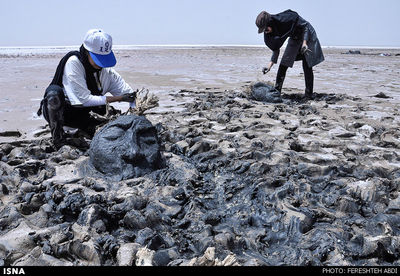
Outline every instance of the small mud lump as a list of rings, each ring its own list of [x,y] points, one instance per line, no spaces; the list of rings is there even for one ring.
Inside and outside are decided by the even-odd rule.
[[[282,103],[281,93],[277,90],[271,85],[262,82],[258,82],[251,86],[251,94],[252,96],[255,100],[270,103]]]

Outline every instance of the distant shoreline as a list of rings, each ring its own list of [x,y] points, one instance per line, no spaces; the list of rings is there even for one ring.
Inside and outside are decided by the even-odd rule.
[[[70,50],[75,50],[79,48],[79,45],[71,45],[69,46],[0,46],[0,55],[11,55],[20,54],[24,55],[35,54],[51,54],[63,52]],[[117,51],[126,50],[154,49],[188,49],[211,48],[265,48],[265,45],[235,45],[231,44],[221,45],[191,45],[179,44],[175,45],[172,44],[168,45],[116,45],[112,48]],[[400,49],[400,46],[323,46],[324,49],[364,49],[389,50],[391,49],[396,50]]]

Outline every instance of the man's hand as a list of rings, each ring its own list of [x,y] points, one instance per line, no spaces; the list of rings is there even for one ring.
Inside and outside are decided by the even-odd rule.
[[[122,102],[126,102],[133,103],[136,99],[136,92],[132,93],[122,95],[122,99],[121,100]]]
[[[301,54],[305,55],[306,54],[310,52],[312,52],[308,47],[307,43],[305,42],[304,42],[301,49]]]
[[[270,70],[270,68],[264,67],[262,70],[262,71],[264,75],[268,73]]]
[[[268,66],[269,67],[264,67],[262,70],[262,71],[264,75],[268,73],[272,68],[274,64],[273,62],[270,62]]]

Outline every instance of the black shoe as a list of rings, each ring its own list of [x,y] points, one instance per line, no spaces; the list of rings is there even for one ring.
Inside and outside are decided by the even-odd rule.
[[[305,94],[305,98],[308,99],[313,99],[314,93],[311,91],[306,89]]]
[[[86,141],[83,137],[78,137],[80,138],[67,138],[66,144],[74,147],[84,151],[88,150],[90,147],[89,143],[87,142]]]
[[[284,84],[276,84],[274,88],[276,89],[274,90],[276,90],[280,93],[281,93],[283,85]]]
[[[66,145],[66,135],[63,129],[62,123],[59,121],[57,121],[53,120],[55,121],[50,121],[50,125],[52,140],[53,145],[56,150],[59,150],[62,146]]]
[[[67,145],[67,143],[66,139],[57,140],[53,139],[53,143],[52,143],[55,150],[57,151],[62,147],[65,145]]]

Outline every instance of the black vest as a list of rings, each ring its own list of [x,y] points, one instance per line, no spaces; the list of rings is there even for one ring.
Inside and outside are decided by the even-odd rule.
[[[100,70],[93,68],[89,62],[88,57],[88,53],[82,44],[79,51],[72,51],[66,54],[61,60],[58,65],[54,76],[52,81],[44,94],[44,98],[41,102],[40,107],[37,113],[39,117],[42,113],[42,108],[44,104],[46,97],[47,92],[51,86],[56,85],[63,88],[62,80],[63,82],[63,77],[65,65],[68,60],[71,56],[77,56],[83,65],[85,70],[86,83],[88,88],[91,92],[92,95],[98,96],[102,95],[102,88],[98,85],[94,74],[97,74],[97,78],[100,82],[100,74],[101,68]]]
[[[70,52],[62,58],[58,66],[53,79],[50,85],[58,85],[61,87],[63,87],[62,83],[65,64],[71,56],[77,56],[83,65],[85,69],[87,86],[93,96],[94,95],[98,96],[102,95],[102,90],[98,86],[94,74],[98,74],[98,80],[99,78],[99,74],[101,70],[97,70],[90,65],[88,58],[87,50],[82,45],[79,51],[74,51]]]

